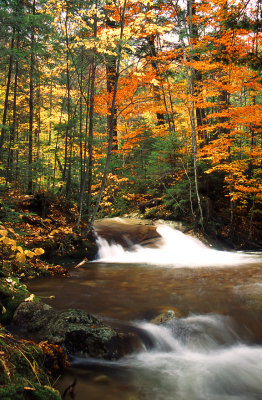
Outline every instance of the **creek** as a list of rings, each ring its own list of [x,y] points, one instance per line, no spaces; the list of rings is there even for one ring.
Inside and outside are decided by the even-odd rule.
[[[97,260],[71,270],[71,278],[43,278],[30,282],[29,289],[52,306],[60,309],[69,308],[78,308],[103,319],[110,324],[138,334],[143,344],[140,350],[114,362],[96,359],[75,357],[71,359],[71,365],[56,385],[61,393],[77,378],[74,392],[75,400],[150,400],[255,400],[262,398],[262,268],[262,253],[249,253],[218,251],[204,245],[200,241],[162,224],[157,229],[162,238],[156,249],[137,245],[128,250],[117,244],[110,244],[102,238],[98,238],[99,252]],[[165,325],[153,325],[150,320],[162,312],[170,309],[178,309],[182,317],[168,321]],[[65,398],[71,399],[68,392]]]

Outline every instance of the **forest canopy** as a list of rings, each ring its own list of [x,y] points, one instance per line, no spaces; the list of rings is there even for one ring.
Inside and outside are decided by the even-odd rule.
[[[2,190],[15,189],[31,195],[41,192],[62,196],[76,203],[78,210],[77,227],[84,218],[91,227],[97,215],[123,215],[141,206],[147,217],[193,221],[199,228],[226,235],[241,231],[249,240],[261,233],[262,173],[262,79],[261,33],[262,5],[260,0],[161,1],[157,0],[0,0],[0,124],[0,183]]]

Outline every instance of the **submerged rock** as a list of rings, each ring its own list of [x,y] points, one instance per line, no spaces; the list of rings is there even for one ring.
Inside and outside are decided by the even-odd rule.
[[[36,336],[40,340],[46,340],[51,343],[60,345],[70,354],[81,355],[112,360],[118,359],[138,348],[139,344],[139,340],[135,334],[131,333],[120,332],[107,325],[95,317],[80,310],[71,309],[63,311],[56,310],[42,303],[27,303],[25,302],[20,304],[16,311],[12,322],[17,326]]]
[[[150,322],[157,325],[165,324],[167,322],[173,319],[180,318],[181,316],[181,312],[180,314],[179,310],[173,309],[172,310],[168,310],[163,312],[152,319]]]

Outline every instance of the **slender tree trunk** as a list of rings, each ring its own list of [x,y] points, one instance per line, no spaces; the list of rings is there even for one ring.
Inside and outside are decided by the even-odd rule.
[[[195,107],[193,99],[194,93],[194,70],[192,66],[188,67],[186,65],[188,91],[190,96],[189,106],[190,106],[189,114],[190,114],[191,138],[192,157],[193,161],[193,167],[195,188],[198,206],[199,214],[199,220],[203,230],[204,228],[204,221],[202,208],[201,201],[199,193],[198,176],[197,159],[197,136],[195,118]],[[192,0],[188,0],[189,22],[189,39],[191,55],[193,52],[193,45],[192,40],[193,36],[192,13]],[[184,55],[184,59],[186,62],[186,56],[185,49],[183,46]],[[190,61],[192,61],[192,54],[190,57]]]
[[[84,172],[83,167],[83,67],[82,69],[83,61],[83,50],[82,48],[81,57],[81,64],[80,79],[80,83],[79,81],[80,86],[79,111],[79,140],[80,160],[80,164],[79,189],[79,193],[81,193],[81,189],[82,185]]]
[[[15,65],[14,89],[13,100],[13,114],[12,119],[13,117],[10,133],[10,140],[11,144],[10,153],[10,157],[9,164],[10,174],[9,179],[11,183],[13,179],[13,173],[14,173],[13,169],[14,165],[14,146],[16,141],[17,133],[17,97],[18,77],[18,70],[19,66],[18,64],[18,60],[16,60]],[[18,44],[18,39],[17,42]]]
[[[107,86],[108,102],[107,109],[108,107],[107,122],[107,134],[109,137],[111,126],[111,112],[112,96],[114,91],[114,87],[116,79],[117,69],[117,56],[112,55],[114,56],[107,56],[106,68]],[[118,149],[117,128],[117,109],[115,106],[113,121],[113,135],[114,137],[113,148],[117,150]]]
[[[27,189],[29,194],[32,194],[33,188],[33,134],[34,112],[34,84],[35,62],[35,30],[32,25],[31,32],[31,45],[30,68],[30,86],[29,91],[30,89],[29,98],[29,121],[28,144],[28,187]],[[35,15],[35,0],[33,0],[32,9],[32,15]]]
[[[96,60],[95,56],[94,56],[91,74],[90,100],[89,111],[89,123],[88,146],[88,157],[87,174],[88,178],[87,189],[87,203],[86,201],[87,209],[87,216],[89,221],[91,213],[91,203],[92,193],[93,171],[93,139],[94,107],[95,84],[96,66]],[[97,26],[95,26],[95,31],[94,33],[96,38],[97,30]]]
[[[14,42],[14,32],[13,30],[13,35],[11,40],[10,47],[11,52],[9,60],[9,65],[7,79],[6,89],[5,96],[4,109],[3,113],[2,126],[0,140],[0,160],[2,157],[2,149],[4,144],[6,129],[7,114],[8,110],[9,95],[11,83],[11,79],[12,73],[14,54],[13,56]]]
[[[53,103],[53,75],[51,71],[50,84],[50,100],[49,113],[49,117],[50,119],[52,115]],[[49,136],[48,143],[50,147],[52,140],[52,122],[50,122],[49,125]]]
[[[94,120],[94,107],[95,89],[96,67],[96,55],[94,49],[92,60],[91,73],[89,77],[90,90],[88,87],[87,110],[87,116],[89,120],[89,124],[86,123],[86,130],[88,128],[88,162],[86,167],[85,166],[83,177],[81,182],[81,186],[79,208],[79,215],[77,223],[77,227],[79,227],[82,218],[83,206],[83,199],[86,185],[86,181],[88,177],[87,186],[87,197],[86,201],[87,211],[87,220],[89,221],[91,210],[92,185],[93,163],[93,142]],[[97,36],[97,14],[94,21],[94,38],[98,37]],[[96,3],[96,11],[97,9],[97,1]]]
[[[118,49],[118,54],[116,68],[116,77],[115,81],[113,94],[111,107],[110,122],[110,128],[108,140],[108,146],[106,159],[104,171],[102,179],[99,193],[96,200],[96,203],[91,216],[89,222],[85,235],[88,235],[92,229],[99,207],[102,197],[106,184],[107,176],[109,171],[110,165],[111,155],[113,146],[114,132],[114,121],[117,91],[120,72],[120,65],[122,53],[122,44],[124,28],[124,20],[126,5],[126,0],[124,0],[123,7],[121,11],[120,26],[120,33]]]
[[[191,50],[193,50],[193,42],[199,38],[199,29],[197,25],[194,21],[194,16],[196,15],[195,0],[189,0],[188,3],[188,14],[190,19],[190,23],[189,32],[190,36]],[[204,117],[205,119],[205,110],[195,106],[197,138],[204,142],[202,143],[207,145],[207,138],[205,130],[203,128],[205,124]],[[194,84],[193,89],[195,97],[201,95],[201,91],[199,88],[199,83],[201,84],[203,80],[202,72],[194,69]],[[192,60],[199,61],[200,58],[198,54],[191,54]]]
[[[70,139],[69,136],[69,126],[71,119],[71,102],[70,83],[70,79],[69,58],[69,46],[68,25],[68,12],[66,12],[65,30],[66,34],[66,81],[67,103],[67,123],[66,128],[65,143],[64,162],[64,166],[63,170],[62,179],[65,183],[68,163],[68,148]]]
[[[149,46],[150,62],[152,67],[155,73],[159,80],[161,80],[160,74],[159,73],[159,69],[157,63],[156,56],[157,58],[157,53],[155,43],[155,35],[151,35],[147,37],[148,44]],[[161,103],[161,96],[160,87],[156,85],[153,85],[153,90],[155,103],[159,106]],[[159,111],[156,112],[157,121],[157,125],[160,126],[164,124],[165,123],[164,114],[163,112]]]
[[[40,142],[41,122],[41,91],[40,72],[39,67],[38,65],[37,72],[37,82],[36,97],[35,102],[36,100],[36,120],[37,126],[35,130],[35,134],[36,154],[35,161],[38,161],[40,158]],[[37,173],[38,171],[34,167],[34,172],[36,176],[36,181],[34,187],[34,193],[36,192],[39,178]]]

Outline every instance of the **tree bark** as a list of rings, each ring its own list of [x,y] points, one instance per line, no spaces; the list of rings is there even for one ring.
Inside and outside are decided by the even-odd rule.
[[[110,135],[111,123],[111,112],[112,96],[114,91],[114,87],[116,79],[117,69],[117,56],[107,56],[106,66],[107,88],[108,100],[108,104],[107,109],[108,107],[107,122],[107,133],[108,137]],[[117,108],[115,107],[113,118],[113,149],[117,150],[118,148],[117,127]]]
[[[18,60],[16,60],[15,65],[14,87],[13,102],[13,106],[12,125],[10,131],[10,150],[8,168],[9,172],[9,176],[8,178],[9,182],[12,182],[13,178],[14,158],[14,146],[16,141],[17,133],[17,97],[18,79],[19,65]],[[16,48],[19,48],[19,35],[17,38],[17,43]]]
[[[35,62],[35,30],[32,25],[31,32],[31,45],[30,68],[30,81],[29,86],[30,84],[29,103],[29,121],[28,144],[28,187],[27,189],[29,194],[32,194],[33,188],[33,165],[32,167],[33,161],[33,134],[34,112],[34,84]],[[33,0],[32,9],[32,15],[35,15],[36,8],[35,7],[35,0]]]
[[[87,114],[89,118],[88,135],[88,162],[86,168],[84,168],[84,173],[82,177],[81,184],[80,198],[79,207],[79,215],[77,223],[77,227],[79,227],[81,221],[83,209],[83,201],[84,193],[86,185],[86,181],[88,178],[87,187],[87,197],[86,201],[87,211],[87,220],[89,221],[91,210],[92,185],[93,163],[93,141],[94,119],[94,107],[95,89],[96,67],[96,59],[95,48],[92,59],[91,73],[89,81],[90,85],[90,94],[87,99]],[[97,14],[94,20],[94,38],[98,37],[97,36]],[[97,1],[96,3],[96,11],[97,9]]]
[[[157,57],[157,53],[155,43],[155,35],[150,35],[147,39],[149,47],[150,61],[152,67],[156,75],[161,80],[160,76],[156,58]],[[161,96],[160,87],[155,85],[153,85],[154,100],[157,105],[159,106],[161,102]],[[157,121],[157,125],[160,126],[164,124],[165,123],[164,114],[163,112],[157,111],[156,113]]]
[[[0,140],[0,160],[2,157],[2,149],[4,144],[6,129],[6,124],[8,108],[9,96],[10,88],[11,84],[11,80],[13,64],[14,54],[13,56],[14,42],[14,29],[13,31],[13,35],[11,40],[10,47],[11,52],[9,60],[9,65],[7,79],[6,89],[4,107],[2,123],[2,126]]]

